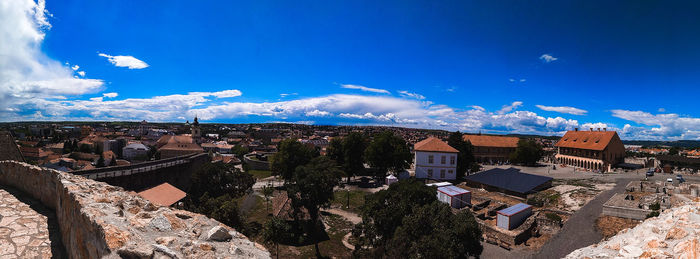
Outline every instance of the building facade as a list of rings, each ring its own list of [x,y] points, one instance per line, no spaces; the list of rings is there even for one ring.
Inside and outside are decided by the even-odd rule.
[[[457,150],[439,139],[432,137],[431,137],[419,142],[414,145],[415,157],[415,177],[418,178],[440,180],[452,180],[456,179],[456,170],[458,150]]]
[[[148,157],[149,148],[144,145],[140,143],[133,143],[128,145],[123,148],[123,158],[129,161],[138,160],[146,160]]]
[[[615,131],[608,131],[605,129],[596,131],[592,128],[588,131],[579,131],[577,127],[574,131],[569,131],[556,143],[557,153],[554,158],[558,163],[590,170],[604,172],[610,170],[612,166],[624,162],[625,150],[623,143]]]
[[[463,135],[463,140],[468,141],[472,144],[472,152],[477,162],[488,163],[506,162],[509,161],[510,155],[515,152],[519,139],[518,137],[492,136],[478,134],[480,135]]]

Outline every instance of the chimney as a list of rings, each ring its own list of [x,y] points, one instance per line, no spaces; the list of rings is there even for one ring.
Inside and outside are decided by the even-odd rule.
[[[575,131],[578,131],[578,128],[575,128]]]
[[[593,128],[590,128],[590,131],[593,131]]]
[[[607,131],[606,128],[603,128],[603,131]]]

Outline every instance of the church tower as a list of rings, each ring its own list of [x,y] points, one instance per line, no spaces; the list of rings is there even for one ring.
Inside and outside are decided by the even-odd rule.
[[[191,125],[191,133],[193,140],[197,143],[199,143],[201,138],[201,130],[199,124],[198,119],[195,115],[194,121]]]

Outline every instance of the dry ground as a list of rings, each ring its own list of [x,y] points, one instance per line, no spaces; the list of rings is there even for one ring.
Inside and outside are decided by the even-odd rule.
[[[641,221],[630,219],[611,216],[600,216],[596,221],[596,229],[603,235],[604,239],[606,239],[617,234],[621,230],[634,227],[640,223]]]

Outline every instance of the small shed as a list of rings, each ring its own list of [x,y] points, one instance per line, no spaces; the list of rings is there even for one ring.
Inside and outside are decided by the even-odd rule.
[[[387,176],[385,180],[386,181],[386,185],[390,185],[396,182],[398,182],[398,178],[391,174]]]
[[[450,186],[445,186],[437,188],[437,198],[442,202],[449,204],[453,208],[459,209],[464,207],[469,204],[471,204],[471,192],[455,186],[449,185]]]
[[[449,182],[434,182],[436,183],[430,183],[425,185],[428,186],[434,186],[440,188],[438,187],[450,186],[453,184]]]
[[[532,213],[532,206],[524,203],[520,203],[504,209],[497,212],[497,226],[503,229],[510,230],[516,228],[522,224]]]

